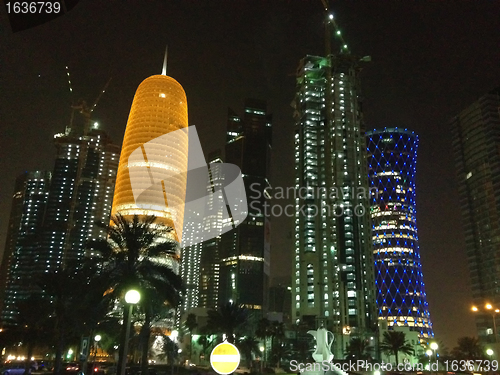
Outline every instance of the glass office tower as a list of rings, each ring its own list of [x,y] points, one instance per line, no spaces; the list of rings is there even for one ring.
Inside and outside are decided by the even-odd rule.
[[[25,172],[16,179],[13,196],[5,249],[0,272],[2,305],[1,321],[7,325],[16,323],[17,311],[17,302],[28,297],[32,290],[31,279],[33,271],[35,255],[40,237],[44,215],[47,204],[52,173],[44,171]]]
[[[476,326],[479,337],[485,341],[498,342],[498,337],[493,337],[496,330],[495,318],[495,310],[500,309],[500,111],[500,87],[484,95],[462,111],[451,120],[454,153],[460,199],[457,203],[461,206],[467,256],[469,265],[473,303],[477,307],[476,316]],[[491,305],[491,309],[486,308],[487,303]]]

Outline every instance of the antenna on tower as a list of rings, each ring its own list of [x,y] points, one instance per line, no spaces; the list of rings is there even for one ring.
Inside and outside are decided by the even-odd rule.
[[[168,44],[166,47],[164,58],[162,73],[162,75],[168,75],[166,74],[167,70],[167,66],[168,52]]]

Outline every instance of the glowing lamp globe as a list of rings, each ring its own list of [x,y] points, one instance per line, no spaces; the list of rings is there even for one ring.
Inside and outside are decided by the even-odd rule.
[[[140,300],[140,293],[136,290],[129,290],[125,295],[125,299],[126,303],[131,304],[137,304]]]

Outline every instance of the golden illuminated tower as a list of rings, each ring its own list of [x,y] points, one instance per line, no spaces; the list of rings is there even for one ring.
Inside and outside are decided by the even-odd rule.
[[[144,80],[139,86],[134,97],[126,127],[117,175],[112,210],[112,215],[119,213],[125,217],[153,215],[161,222],[175,229],[175,240],[180,242],[184,213],[184,203],[186,191],[186,177],[188,153],[188,141],[187,132],[176,132],[174,139],[170,138],[166,141],[165,135],[188,127],[187,100],[182,86],[174,79],[166,75],[166,63],[162,75],[154,75]],[[137,186],[141,186],[140,204],[135,204],[138,197]],[[138,154],[141,160],[136,159]]]

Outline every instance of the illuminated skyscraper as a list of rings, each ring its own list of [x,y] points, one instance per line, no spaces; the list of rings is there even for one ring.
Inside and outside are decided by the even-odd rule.
[[[40,238],[44,215],[48,200],[51,177],[50,172],[35,171],[37,172],[27,172],[17,178],[14,191],[5,248],[0,272],[2,307],[1,319],[4,324],[10,324],[14,322],[17,315],[17,308],[16,303],[24,298],[28,297],[32,289],[30,283],[33,270],[35,255]]]
[[[500,87],[484,95],[461,112],[451,120],[454,152],[460,200],[459,204],[462,210],[463,225],[466,249],[469,265],[473,303],[481,309],[476,314],[476,326],[479,337],[486,341],[499,342],[499,339],[494,337],[495,327],[490,311],[484,311],[485,304],[490,303],[495,309],[500,307],[500,144]]]
[[[106,231],[95,222],[109,222],[118,159],[119,147],[113,144],[104,131],[100,130],[97,123],[91,125],[90,116],[91,112],[84,104],[73,106],[72,120],[63,133],[59,133],[54,136],[54,142],[56,146],[56,157],[51,177],[40,172],[29,173],[26,177],[25,185],[26,193],[21,193],[21,187],[16,188],[16,194],[26,200],[27,210],[22,216],[11,216],[11,223],[19,226],[19,233],[11,264],[18,262],[17,268],[8,281],[2,318],[5,324],[13,323],[17,309],[13,302],[27,298],[30,294],[39,292],[36,282],[39,275],[54,271],[70,263],[77,265],[85,256],[90,255],[86,245],[89,239],[105,238]],[[27,194],[34,188],[33,196],[22,197],[22,194]],[[24,233],[30,235],[25,238],[19,237]],[[16,224],[12,220],[22,220]],[[39,200],[35,206],[35,197]]]
[[[220,240],[220,235],[202,242],[198,243],[182,248],[181,253],[181,263],[180,272],[185,284],[186,292],[182,302],[179,317],[185,312],[198,307],[216,309],[218,305],[219,263],[219,259],[218,255]],[[184,235],[189,235],[190,232],[197,232],[210,231],[209,226],[223,227],[223,206],[220,206],[219,212],[213,210],[214,199],[222,199],[223,191],[224,176],[220,167],[222,161],[218,152],[209,156],[210,180],[207,185],[206,192],[208,197],[207,210],[202,220],[197,228],[188,227],[184,229]]]
[[[92,239],[105,238],[106,230],[95,224],[99,222],[106,223],[109,219],[118,159],[119,147],[113,144],[104,131],[98,129],[98,125],[94,124],[91,129],[84,130],[75,126],[66,128],[65,133],[55,134],[54,139],[57,152],[47,206],[44,218],[43,229],[39,248],[34,259],[35,264],[34,270],[40,273],[53,271],[68,262],[78,262],[86,256],[87,251],[86,244],[87,240]]]
[[[119,213],[127,218],[136,214],[141,216],[152,215],[157,217],[159,221],[175,229],[174,234],[175,240],[179,241],[181,235],[180,231],[183,225],[184,203],[186,192],[186,178],[188,151],[188,142],[187,133],[182,133],[178,143],[161,144],[156,139],[171,132],[188,127],[187,99],[182,86],[174,79],[165,75],[154,75],[144,80],[139,86],[134,97],[127,124],[119,164],[112,211],[113,215]],[[175,194],[167,194],[164,183],[158,190],[145,191],[141,196],[141,206],[137,206],[132,189],[131,174],[135,171],[140,172],[147,171],[146,176],[141,183],[145,190],[153,184],[153,174],[161,174],[160,178],[169,177],[168,184],[176,184]],[[129,163],[129,158],[136,149],[142,149],[144,161]]]
[[[186,297],[182,303],[183,312],[195,307],[214,308],[230,301],[243,305],[260,315],[267,305],[267,289],[269,273],[269,252],[270,248],[269,237],[270,225],[264,214],[265,188],[269,187],[268,177],[269,173],[272,129],[271,116],[267,114],[267,105],[265,101],[249,99],[245,101],[245,114],[242,118],[229,108],[226,136],[225,156],[224,161],[219,152],[213,153],[209,156],[210,170],[210,182],[207,187],[208,198],[206,209],[210,214],[205,216],[202,224],[204,232],[216,228],[225,228],[227,232],[198,244],[183,249],[181,273],[186,284]],[[224,207],[219,207],[215,204],[223,199],[224,189],[231,181],[227,181],[228,176],[223,169],[223,161],[238,166],[241,170],[249,207],[248,216],[243,222],[237,223],[233,216],[224,216]]]
[[[221,236],[218,254],[220,258],[219,273],[218,299],[220,304],[232,301],[238,304],[242,304],[259,314],[267,308],[267,302],[269,278],[270,222],[265,215],[264,205],[266,201],[264,190],[270,186],[269,180],[272,142],[272,116],[267,114],[267,103],[261,100],[251,99],[246,99],[244,117],[239,117],[233,111],[229,110],[224,162],[238,166],[241,170],[245,187],[247,193],[248,215],[245,221]],[[232,224],[225,221],[222,225]]]
[[[433,333],[423,279],[418,242],[416,219],[416,191],[415,182],[418,136],[409,130],[394,128],[366,132],[367,141],[370,189],[373,191],[370,210],[373,228],[373,257],[375,264],[375,277],[378,313],[380,319],[386,319],[389,326],[404,326],[413,331],[417,331],[422,338],[433,337]]]
[[[328,57],[308,56],[301,60],[297,73],[296,95],[294,100],[295,138],[295,203],[296,207],[295,224],[295,248],[292,283],[292,321],[304,322],[314,329],[323,324],[335,334],[334,354],[338,357],[343,357],[345,348],[350,336],[371,337],[376,324],[373,269],[368,210],[369,196],[366,166],[366,150],[360,99],[359,64],[360,59],[345,51]]]

